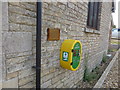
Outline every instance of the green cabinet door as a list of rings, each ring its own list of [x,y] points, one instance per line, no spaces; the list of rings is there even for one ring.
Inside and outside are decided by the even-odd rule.
[[[77,42],[74,46],[72,52],[73,54],[72,59],[72,63],[71,64],[74,69],[76,69],[78,66],[80,62],[80,52],[81,46],[80,48],[80,43]]]

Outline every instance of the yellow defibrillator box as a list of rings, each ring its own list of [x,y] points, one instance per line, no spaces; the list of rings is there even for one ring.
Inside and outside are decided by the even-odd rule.
[[[68,40],[65,40],[62,44],[60,51],[60,65],[64,68],[74,71],[76,71],[80,65],[80,61],[82,56],[82,45],[80,41],[78,40],[66,39]]]

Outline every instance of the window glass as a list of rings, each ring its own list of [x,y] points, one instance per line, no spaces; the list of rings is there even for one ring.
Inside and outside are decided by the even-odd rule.
[[[99,25],[98,21],[99,23],[99,17],[98,19],[99,13],[100,3],[98,2],[89,2],[88,7],[88,13],[87,26],[94,29],[98,29],[98,23]]]

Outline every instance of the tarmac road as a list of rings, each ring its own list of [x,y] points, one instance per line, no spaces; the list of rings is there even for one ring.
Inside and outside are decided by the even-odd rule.
[[[111,44],[110,48],[115,49],[119,49],[120,47],[120,45],[115,44]]]
[[[118,62],[119,58],[117,58],[114,64],[113,65],[113,66],[107,76],[107,77],[104,82],[102,86],[102,88],[119,88],[119,81],[118,77],[119,79],[118,72]]]

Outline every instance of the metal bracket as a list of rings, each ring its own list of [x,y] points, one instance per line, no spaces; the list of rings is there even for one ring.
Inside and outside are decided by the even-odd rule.
[[[42,68],[40,67],[32,66],[32,68],[40,70]]]

